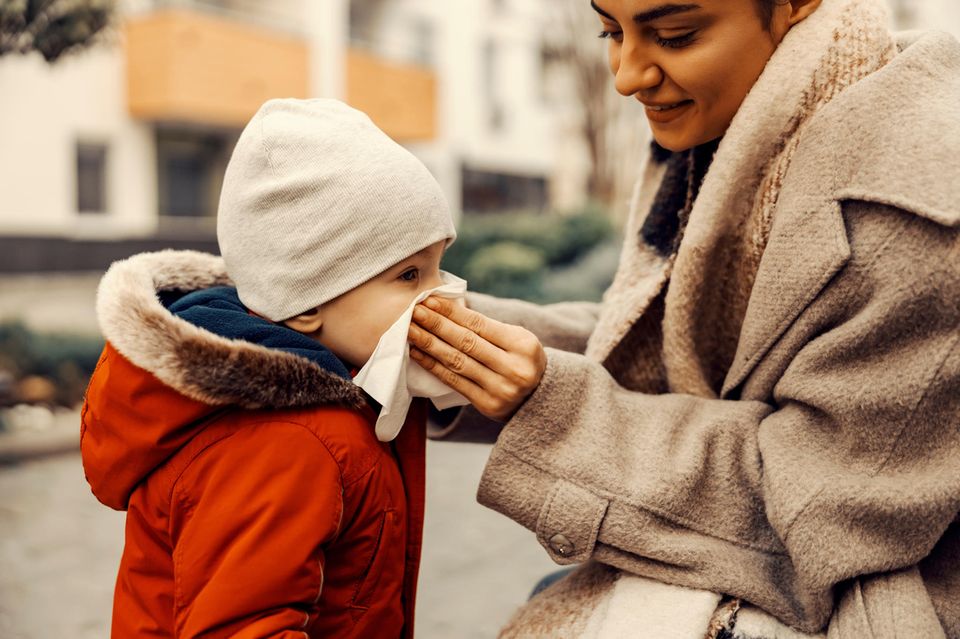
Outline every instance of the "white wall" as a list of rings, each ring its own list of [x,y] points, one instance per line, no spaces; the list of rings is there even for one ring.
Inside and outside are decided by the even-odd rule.
[[[116,32],[105,43],[47,66],[37,54],[0,58],[0,233],[31,234],[109,237],[147,235],[157,230],[157,191],[153,126],[132,120],[126,110],[124,59]],[[396,48],[411,44],[411,20],[431,22],[433,63],[438,76],[438,138],[410,146],[436,174],[455,210],[460,210],[460,168],[463,162],[486,170],[550,176],[556,164],[554,123],[550,109],[540,96],[540,39],[536,31],[550,0],[505,0],[500,9],[490,0],[460,0],[454,5],[428,0],[366,0],[381,8],[383,31],[376,37]],[[348,44],[349,0],[310,2],[285,1],[284,16],[297,6],[303,15],[298,29],[307,37],[311,52],[311,95],[344,98],[344,50]],[[79,139],[108,144],[107,188],[108,209],[105,214],[79,214],[76,209],[76,144]],[[499,54],[493,79],[505,113],[504,126],[498,132],[490,129],[483,64],[483,45],[488,39],[495,41]],[[134,12],[150,9],[149,1],[125,0],[121,10]]]
[[[935,29],[947,31],[960,39],[960,1],[956,0],[887,0],[895,19],[900,18],[896,26],[903,29]]]
[[[126,111],[123,58],[116,33],[106,43],[48,66],[38,55],[0,57],[0,222],[0,232],[7,234],[43,234],[110,237],[153,233],[157,225],[157,194],[154,142],[151,125],[131,120]],[[583,188],[584,156],[568,119],[569,108],[553,94],[554,103],[543,100],[540,73],[541,30],[550,26],[546,16],[553,0],[460,0],[450,4],[433,0],[369,0],[393,17],[381,21],[384,41],[402,46],[410,27],[396,15],[432,22],[433,64],[438,76],[438,138],[409,146],[436,174],[456,211],[460,208],[460,164],[487,170],[553,176],[561,183],[552,194],[559,204],[574,204]],[[311,45],[311,94],[343,98],[344,49],[348,43],[349,0],[287,1],[290,7],[299,6],[304,16],[299,26]],[[104,215],[80,215],[76,210],[75,146],[79,139],[108,143],[108,212]],[[892,6],[900,2],[912,24],[899,27],[944,29],[960,36],[960,0],[888,0]],[[485,41],[495,41],[498,53],[493,83],[505,113],[504,127],[497,132],[490,127],[483,54]],[[393,24],[407,33],[390,33]]]
[[[152,135],[149,127],[134,122],[127,116],[123,82],[122,59],[118,44],[98,47],[63,59],[49,67],[38,54],[0,58],[0,196],[0,229],[7,234],[49,234],[71,236],[106,236],[148,234],[155,228],[156,190]],[[105,214],[78,214],[76,202],[76,145],[78,141],[102,142],[108,145],[107,174],[107,210]]]
[[[371,0],[378,11],[375,16],[379,31],[371,35],[382,44],[386,55],[409,44],[409,26],[412,20],[426,20],[432,24],[432,65],[438,77],[438,134],[435,140],[409,145],[410,150],[426,163],[441,184],[454,210],[461,210],[460,168],[464,162],[475,168],[526,175],[552,176],[556,162],[555,144],[556,130],[551,108],[540,99],[540,41],[537,29],[550,0],[511,0],[498,11],[491,0],[457,0],[456,4],[424,0]],[[496,132],[489,125],[489,102],[485,95],[484,44],[489,40],[496,42],[499,63],[494,71],[495,91],[505,111],[504,127]]]
[[[344,98],[346,93],[345,74],[345,49],[348,42],[349,0],[323,0],[323,2],[306,2],[304,6],[303,25],[310,49],[309,80],[309,91],[312,96],[340,99]]]
[[[460,11],[450,13],[447,25],[449,32],[439,61],[445,96],[444,107],[445,119],[456,126],[447,132],[450,143],[465,161],[476,167],[521,173],[549,173],[554,165],[554,123],[549,105],[540,100],[540,44],[539,27],[543,21],[543,12],[549,11],[549,3],[542,0],[515,0],[504,3],[501,10],[490,0],[461,0]],[[490,127],[484,65],[484,48],[487,41],[494,42],[497,53],[493,79],[495,93],[504,110],[504,126],[498,131]]]

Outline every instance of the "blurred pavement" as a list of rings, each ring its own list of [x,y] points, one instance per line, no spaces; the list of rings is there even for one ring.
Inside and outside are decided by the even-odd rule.
[[[108,638],[113,584],[122,547],[124,516],[99,504],[88,489],[76,451],[79,432],[77,413],[19,407],[5,414],[13,437],[0,434],[0,639],[37,639],[41,637]],[[529,531],[476,503],[475,490],[490,448],[478,445],[430,442],[428,450],[426,523],[417,616],[417,639],[490,639],[543,575],[557,569]],[[20,318],[35,330],[96,335],[94,296],[100,274],[92,274],[0,277],[0,319]],[[11,466],[10,460],[31,459]]]
[[[38,639],[42,637],[101,638],[108,637],[113,584],[122,547],[124,515],[100,505],[92,496],[83,476],[78,452],[73,452],[0,466],[0,637],[7,639]],[[427,514],[417,616],[417,637],[421,639],[477,639],[493,637],[541,576],[556,569],[529,531],[474,502],[476,486],[489,449],[478,445],[432,442],[428,445]],[[59,430],[77,422],[76,414],[57,415]]]

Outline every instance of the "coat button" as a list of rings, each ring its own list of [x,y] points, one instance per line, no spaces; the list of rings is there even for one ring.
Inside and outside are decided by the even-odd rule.
[[[559,555],[565,557],[571,555],[574,551],[574,545],[564,534],[554,534],[549,540],[550,547]]]

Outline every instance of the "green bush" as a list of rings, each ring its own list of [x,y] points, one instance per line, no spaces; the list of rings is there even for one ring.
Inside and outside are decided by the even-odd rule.
[[[535,301],[549,301],[561,297],[568,299],[576,292],[570,287],[560,292],[554,284],[549,291],[544,289],[544,278],[551,279],[550,272],[572,266],[605,243],[613,241],[614,229],[608,217],[601,208],[589,207],[582,211],[565,215],[555,214],[507,213],[466,216],[459,226],[457,240],[446,253],[443,262],[444,269],[464,277],[469,281],[470,289],[503,297],[514,297]],[[593,282],[584,299],[597,296],[595,280],[607,278],[606,272],[586,278]]]
[[[473,289],[501,297],[528,298],[537,294],[540,289],[545,262],[542,253],[536,249],[516,242],[498,242],[482,248],[475,252],[465,266],[464,272]]]
[[[465,274],[466,265],[477,251],[499,242],[513,242],[539,251],[543,256],[545,264],[552,267],[570,263],[586,254],[595,246],[613,235],[614,230],[607,216],[600,209],[592,208],[572,215],[519,213],[508,213],[468,216],[463,219],[458,230],[458,239],[447,252],[444,259],[444,269],[459,274]]]
[[[562,227],[564,237],[555,259],[550,261],[552,265],[560,265],[569,264],[585,256],[603,242],[613,238],[614,230],[608,216],[597,211],[588,211],[588,212],[566,218]]]
[[[55,334],[36,334],[20,322],[0,322],[0,369],[9,372],[16,381],[30,375],[49,379],[57,388],[55,402],[72,407],[81,400],[89,377],[97,364],[103,345],[102,339],[95,337]]]
[[[533,301],[544,303],[564,301],[599,301],[613,279],[618,263],[621,248],[620,242],[609,240],[597,246],[575,263],[548,271],[544,276],[540,296]]]

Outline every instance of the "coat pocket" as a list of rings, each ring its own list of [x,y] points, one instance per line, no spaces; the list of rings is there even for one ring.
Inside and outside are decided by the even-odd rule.
[[[390,559],[389,544],[397,544],[397,523],[399,519],[398,513],[393,509],[385,509],[380,518],[376,538],[372,552],[355,590],[352,602],[352,607],[362,609],[369,608],[371,601],[377,592],[383,576],[386,564]]]

